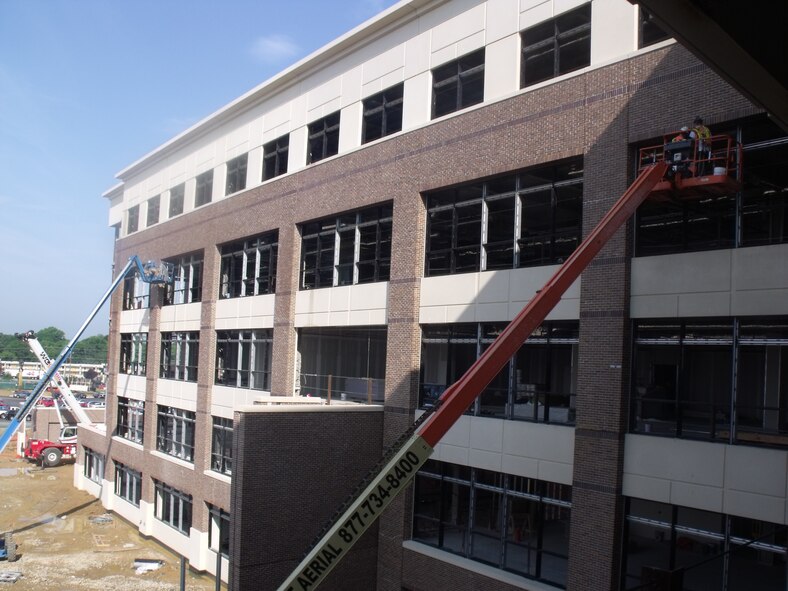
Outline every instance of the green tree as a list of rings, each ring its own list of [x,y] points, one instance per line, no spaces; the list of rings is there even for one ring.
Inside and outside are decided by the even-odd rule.
[[[68,340],[62,330],[54,327],[49,327],[38,330],[36,333],[37,338],[46,353],[54,360],[57,356],[67,344]]]
[[[74,348],[71,360],[75,363],[88,363],[103,364],[107,363],[108,347],[108,337],[105,335],[96,335],[84,339],[78,342]]]

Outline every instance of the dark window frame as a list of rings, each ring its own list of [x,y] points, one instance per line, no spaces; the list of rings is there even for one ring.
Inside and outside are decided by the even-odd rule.
[[[166,524],[185,535],[189,536],[192,523],[193,500],[192,496],[162,482],[154,479],[154,515],[156,519]]]
[[[230,160],[226,164],[225,195],[230,195],[234,193],[242,191],[246,189],[248,158],[248,153],[244,153]]]
[[[220,269],[219,299],[224,299],[272,294],[275,293],[278,262],[278,228],[246,239],[219,246],[221,260]]]
[[[115,467],[115,478],[114,495],[137,507],[140,507],[142,480],[142,474],[135,470],[117,461],[114,461]]]
[[[569,538],[567,525],[571,522],[572,494],[571,486],[437,461],[428,461],[416,475],[414,489],[414,504],[411,539],[453,554],[531,579],[565,588],[568,569]],[[562,546],[543,543],[555,526],[562,528]],[[522,567],[511,560],[510,555],[516,552],[534,556],[531,560],[524,559]],[[563,562],[563,570],[556,576],[555,563]],[[552,567],[543,569],[544,557],[549,557]],[[498,549],[489,552],[489,546],[496,544]],[[521,507],[527,511],[514,511]]]
[[[157,195],[152,197],[147,200],[146,227],[149,227],[153,225],[158,223],[160,218],[160,205],[161,195]]]
[[[265,181],[287,173],[289,157],[289,134],[285,134],[263,145],[263,161],[262,180]]]
[[[307,158],[307,164],[313,164],[338,153],[339,149],[339,138],[341,111],[337,111],[313,122],[308,125]]]
[[[404,95],[404,83],[399,83],[363,100],[362,144],[370,142],[392,134],[402,130]]]
[[[392,230],[393,226],[393,204],[380,205],[301,224],[301,256],[299,286],[300,290],[388,281],[390,276]]]
[[[196,414],[192,411],[162,405],[158,405],[157,416],[156,450],[190,463],[194,463]]]
[[[148,333],[120,333],[121,340],[120,347],[119,373],[128,375],[145,376],[147,363],[147,343]]]
[[[124,439],[140,444],[144,442],[145,416],[145,402],[134,399],[123,397],[118,397],[116,435]]]
[[[139,205],[134,205],[128,209],[127,216],[127,235],[129,235],[139,231]]]
[[[582,238],[583,176],[583,157],[574,157],[568,159],[519,171],[509,175],[468,183],[452,188],[428,192],[424,196],[427,215],[425,253],[425,277],[483,271],[560,264],[575,250]],[[504,215],[497,217],[496,208],[507,201],[512,204],[504,207]],[[512,218],[506,228],[506,214]]]
[[[191,382],[197,382],[198,376],[199,342],[199,331],[182,331],[178,332],[161,332],[161,356],[159,378]]]
[[[221,508],[208,503],[209,514],[210,520],[208,545],[210,550],[221,553],[221,557],[229,558],[230,542],[230,514]],[[218,530],[218,546],[216,543],[216,530]]]
[[[213,188],[214,170],[211,169],[196,176],[195,196],[194,201],[194,207],[197,208],[208,204],[212,202]]]
[[[185,195],[185,183],[181,183],[170,189],[168,212],[169,218],[172,218],[183,213],[184,209]]]
[[[670,34],[665,31],[654,19],[647,9],[641,6],[639,9],[638,45],[639,50],[640,49],[650,46],[671,38]]]
[[[172,271],[173,281],[165,285],[163,302],[164,306],[185,304],[201,302],[203,271],[204,260],[202,253],[186,254],[176,258],[167,259],[166,262],[172,264]]]
[[[586,67],[590,64],[591,32],[591,3],[588,3],[521,31],[521,88],[525,88]],[[583,44],[578,46],[585,54],[582,59],[568,65],[562,64],[562,50],[569,48],[573,44]],[[534,66],[540,58],[545,64]],[[536,70],[537,74],[533,74],[534,68],[542,67]],[[574,20],[580,21],[575,25]]]
[[[484,94],[485,48],[481,48],[435,68],[432,71],[432,120],[483,102]]]
[[[249,329],[247,330],[226,330],[216,331],[216,365],[215,384],[238,388],[245,388],[255,390],[270,390],[271,384],[273,340],[273,329]]]
[[[211,470],[223,474],[230,476],[232,475],[232,465],[233,457],[232,453],[233,435],[233,420],[225,418],[213,416],[212,421]]]

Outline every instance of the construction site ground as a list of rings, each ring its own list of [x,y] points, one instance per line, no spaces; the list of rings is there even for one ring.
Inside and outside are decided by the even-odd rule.
[[[0,533],[10,531],[17,546],[18,558],[14,562],[0,560],[0,590],[27,591],[152,591],[180,589],[181,558],[153,540],[143,538],[133,526],[114,514],[107,514],[97,499],[73,487],[73,462],[46,469],[16,457],[14,439],[0,456]],[[214,577],[190,571],[187,567],[184,588],[192,591],[215,590]],[[163,565],[155,570],[138,573],[134,566],[135,561],[162,561]],[[21,574],[14,583],[12,572]]]

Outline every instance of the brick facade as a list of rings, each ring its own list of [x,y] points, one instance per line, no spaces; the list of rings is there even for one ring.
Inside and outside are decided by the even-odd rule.
[[[632,143],[659,136],[703,114],[710,125],[758,111],[680,46],[672,45],[439,121],[268,182],[225,200],[215,196],[214,203],[116,242],[115,259],[117,269],[130,255],[161,259],[198,251],[204,254],[195,466],[192,470],[153,457],[159,353],[159,309],[150,310],[145,454],[126,445],[104,445],[108,455],[144,473],[143,500],[153,502],[152,477],[194,495],[194,527],[203,532],[209,525],[205,501],[233,511],[233,580],[237,591],[282,575],[306,549],[314,526],[335,509],[344,495],[337,484],[361,475],[377,453],[410,426],[416,406],[420,365],[419,282],[423,274],[426,217],[422,192],[575,156],[584,155],[584,232],[588,231],[633,180]],[[394,204],[391,279],[389,283],[385,413],[377,426],[345,424],[331,413],[304,422],[306,414],[245,414],[235,422],[237,451],[231,502],[228,485],[203,475],[210,458],[210,415],[215,356],[215,311],[219,279],[218,245],[278,228],[279,254],[275,307],[272,394],[292,395],[296,363],[295,299],[299,289],[300,239],[298,225],[304,222],[388,201]],[[616,589],[620,540],[622,457],[627,413],[629,248],[628,232],[621,230],[582,277],[580,355],[568,589]],[[402,494],[380,522],[377,542],[368,538],[356,554],[355,569],[343,564],[340,576],[376,577],[378,590],[510,588],[403,550],[402,542],[410,537],[412,494]],[[115,328],[110,338],[111,385],[117,383],[119,333]],[[108,397],[108,434],[114,429],[117,397],[113,386]],[[119,326],[120,295],[115,294],[110,315],[114,326]],[[294,536],[287,511],[298,511],[298,528]],[[302,490],[316,482],[322,485],[296,500]],[[107,479],[115,478],[108,460]],[[349,457],[343,445],[356,452]]]

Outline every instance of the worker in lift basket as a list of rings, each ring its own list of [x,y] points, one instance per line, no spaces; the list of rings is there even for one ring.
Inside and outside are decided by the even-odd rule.
[[[707,173],[708,163],[711,157],[711,147],[709,142],[711,135],[709,128],[704,125],[704,121],[700,116],[696,116],[693,122],[693,128],[690,132],[690,138],[696,141],[696,149],[698,161],[700,159],[698,174],[702,175]]]
[[[691,150],[681,150],[669,151],[669,145],[692,140],[688,126],[684,126],[678,133],[665,148],[671,166],[668,172],[668,176],[672,178],[677,174],[681,177],[691,176],[691,172],[689,169],[689,163],[691,156]]]

